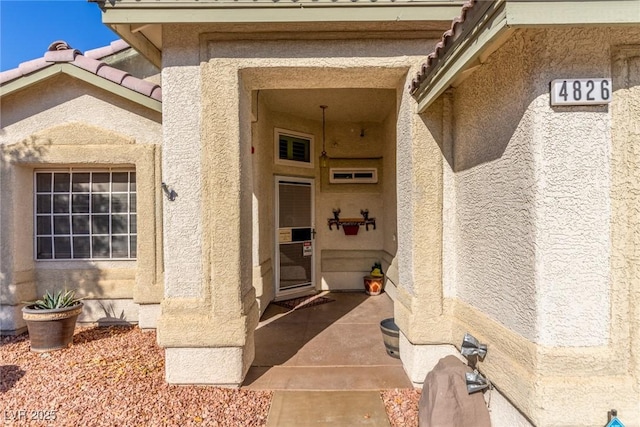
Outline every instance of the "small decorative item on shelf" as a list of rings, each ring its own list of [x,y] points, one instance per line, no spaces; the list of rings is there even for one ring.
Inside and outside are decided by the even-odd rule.
[[[382,271],[381,263],[377,262],[372,266],[372,269],[369,275],[364,277],[364,283],[365,291],[368,295],[375,296],[381,294],[383,290],[384,279],[384,275]]]
[[[375,218],[369,218],[369,214],[368,210],[361,210],[362,219],[358,218],[351,218],[339,219],[340,209],[333,209],[333,213],[334,217],[328,219],[328,226],[331,231],[334,224],[338,230],[342,224],[342,227],[345,235],[357,235],[360,225],[365,225],[366,230],[369,231],[369,225],[373,226],[374,231],[376,228],[376,222]]]

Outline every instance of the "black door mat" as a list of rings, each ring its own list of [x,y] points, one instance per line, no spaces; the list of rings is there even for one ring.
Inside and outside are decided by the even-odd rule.
[[[317,296],[312,296],[300,297],[287,300],[278,301],[274,301],[273,304],[292,310],[306,308],[315,306],[335,301],[329,297]]]

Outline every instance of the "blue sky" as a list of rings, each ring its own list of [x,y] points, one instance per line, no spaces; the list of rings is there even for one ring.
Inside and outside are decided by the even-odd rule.
[[[118,38],[112,31],[101,23],[101,14],[98,5],[84,0],[0,0],[0,72],[17,67],[20,63],[43,56],[49,45],[56,40],[64,40],[72,47],[82,52],[107,45]]]

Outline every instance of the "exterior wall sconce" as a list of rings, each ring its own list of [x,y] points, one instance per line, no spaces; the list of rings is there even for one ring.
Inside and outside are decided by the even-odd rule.
[[[325,117],[325,111],[328,106],[324,105],[319,105],[322,110],[322,152],[320,158],[320,164],[321,168],[326,168],[328,165],[328,156],[326,151],[325,138],[325,124],[326,126]]]
[[[173,189],[169,189],[169,188],[166,183],[162,182],[161,187],[164,193],[169,201],[173,201],[177,198],[177,194]]]
[[[487,346],[479,343],[477,339],[468,333],[465,333],[461,347],[461,354],[469,359],[469,356],[477,356],[482,361],[486,356],[487,350]]]
[[[488,380],[476,370],[472,371],[474,372],[469,372],[465,373],[465,378],[468,395],[485,389],[490,387],[490,384]]]
[[[476,367],[478,360],[484,360],[487,353],[487,346],[479,343],[479,341],[469,333],[465,333],[461,347],[461,354],[467,358],[469,365],[474,371],[465,373],[465,380],[468,393],[471,394],[492,387],[488,379],[479,373]]]

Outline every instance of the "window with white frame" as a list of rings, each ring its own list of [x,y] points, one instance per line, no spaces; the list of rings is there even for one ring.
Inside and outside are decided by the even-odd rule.
[[[35,225],[35,256],[37,260],[102,259],[135,259],[137,238],[136,197],[136,175],[134,170],[113,169],[95,170],[68,170],[35,171]]]
[[[313,153],[314,147],[313,143],[314,139],[313,135],[287,130],[275,128],[275,163],[284,165],[308,167],[313,167]]]
[[[377,168],[330,168],[330,176],[329,182],[336,184],[363,183],[378,183]]]

